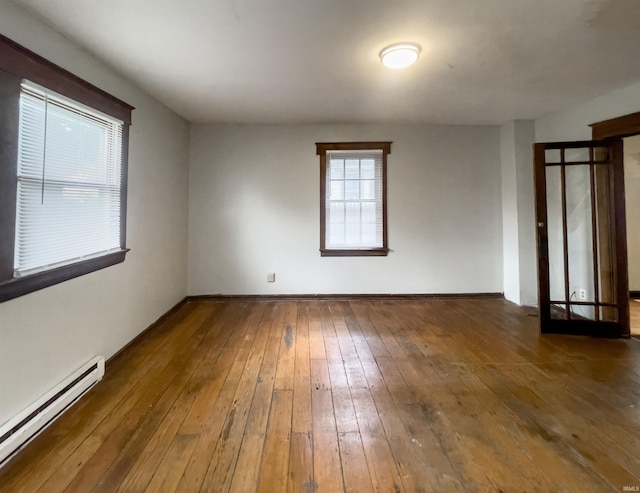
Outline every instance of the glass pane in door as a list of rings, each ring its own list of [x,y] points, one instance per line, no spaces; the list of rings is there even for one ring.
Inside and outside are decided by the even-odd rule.
[[[571,302],[576,303],[590,302],[595,303],[594,270],[594,250],[598,248],[596,243],[594,249],[594,236],[592,208],[591,181],[590,166],[574,164],[565,166],[567,239],[568,251],[569,294]],[[595,311],[594,306],[571,304],[572,318],[595,320]],[[589,161],[588,152],[586,156],[579,156]]]
[[[548,246],[549,270],[549,283],[551,306],[551,317],[555,319],[566,319],[566,299],[564,277],[565,266],[564,262],[563,225],[562,200],[561,166],[548,166],[545,171],[546,183]]]

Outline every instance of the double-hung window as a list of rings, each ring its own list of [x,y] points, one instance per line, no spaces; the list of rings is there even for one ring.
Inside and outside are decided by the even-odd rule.
[[[0,189],[2,210],[0,214],[0,302],[124,261],[125,245],[127,146],[131,107],[61,69],[5,38],[0,38],[0,70],[0,103],[5,111],[0,120],[0,128],[6,136],[0,149]]]
[[[17,183],[17,198],[14,276],[21,277],[100,255],[120,249],[120,216],[122,149],[122,122],[27,82],[23,82],[21,91]]]
[[[386,219],[386,157],[390,152],[390,142],[359,142],[355,143],[320,143],[316,144],[321,166],[320,182],[321,212],[320,250],[322,256],[379,256],[388,255]]]

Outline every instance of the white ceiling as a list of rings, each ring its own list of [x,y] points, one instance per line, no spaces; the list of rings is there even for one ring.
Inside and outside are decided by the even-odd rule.
[[[512,119],[531,119],[640,80],[640,0],[14,0],[124,75],[176,112],[191,122],[321,123],[421,123],[500,124]],[[380,64],[377,53],[385,46],[398,41],[418,42],[424,50],[418,64],[401,71],[391,71]]]

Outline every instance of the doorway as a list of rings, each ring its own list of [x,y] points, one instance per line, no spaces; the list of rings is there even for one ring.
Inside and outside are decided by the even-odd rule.
[[[619,117],[591,124],[593,139],[620,138],[624,139],[624,150],[625,200],[628,213],[626,222],[628,259],[629,296],[630,330],[631,335],[640,336],[640,302],[635,300],[640,298],[640,194],[640,112]]]
[[[624,145],[625,200],[627,215],[627,242],[630,298],[629,304],[630,310],[630,330],[632,336],[640,336],[640,135],[623,138]]]
[[[593,142],[555,144],[556,152],[560,152],[560,171],[551,171],[547,181],[547,165],[552,163],[544,144],[536,144],[536,203],[538,238],[539,296],[541,328],[542,332],[560,332],[611,336],[616,337],[640,336],[640,290],[640,112],[591,124]],[[601,166],[605,147],[611,148],[615,141],[622,149],[619,166],[621,174],[618,179],[604,170],[613,166]],[[591,248],[584,240],[581,247],[570,252],[570,243],[577,243],[572,237],[580,229],[587,231],[589,212],[592,220],[591,234],[593,239]],[[556,220],[554,244],[551,248],[546,214],[548,205],[556,209],[550,213]],[[570,275],[569,263],[582,263],[583,277]],[[587,159],[571,157],[577,147],[590,150]],[[587,164],[600,172],[587,172],[585,167],[565,166],[566,157],[575,164]],[[617,327],[602,330],[602,322],[616,321]],[[546,181],[555,192],[556,198],[546,196]],[[588,173],[590,186],[597,185],[588,193],[584,185]],[[593,285],[593,295],[584,287],[577,284]],[[601,150],[596,149],[595,140],[603,140]],[[581,217],[577,227],[567,223]],[[594,268],[584,268],[590,258]],[[576,195],[591,200],[574,200]],[[555,265],[550,265],[550,255],[555,258]],[[555,281],[554,299],[550,292]],[[609,149],[606,153],[611,161],[613,157]],[[567,214],[567,207],[571,208],[571,218]],[[572,192],[566,194],[568,184]],[[608,306],[615,300],[616,306]]]

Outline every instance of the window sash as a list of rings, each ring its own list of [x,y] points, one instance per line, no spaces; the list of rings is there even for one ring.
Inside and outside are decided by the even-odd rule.
[[[21,88],[18,157],[14,277],[21,277],[120,250],[121,246],[120,230],[123,127],[122,122],[34,84],[24,81]]]
[[[360,150],[358,151],[326,151],[325,224],[325,249],[330,250],[383,248],[383,150]]]

